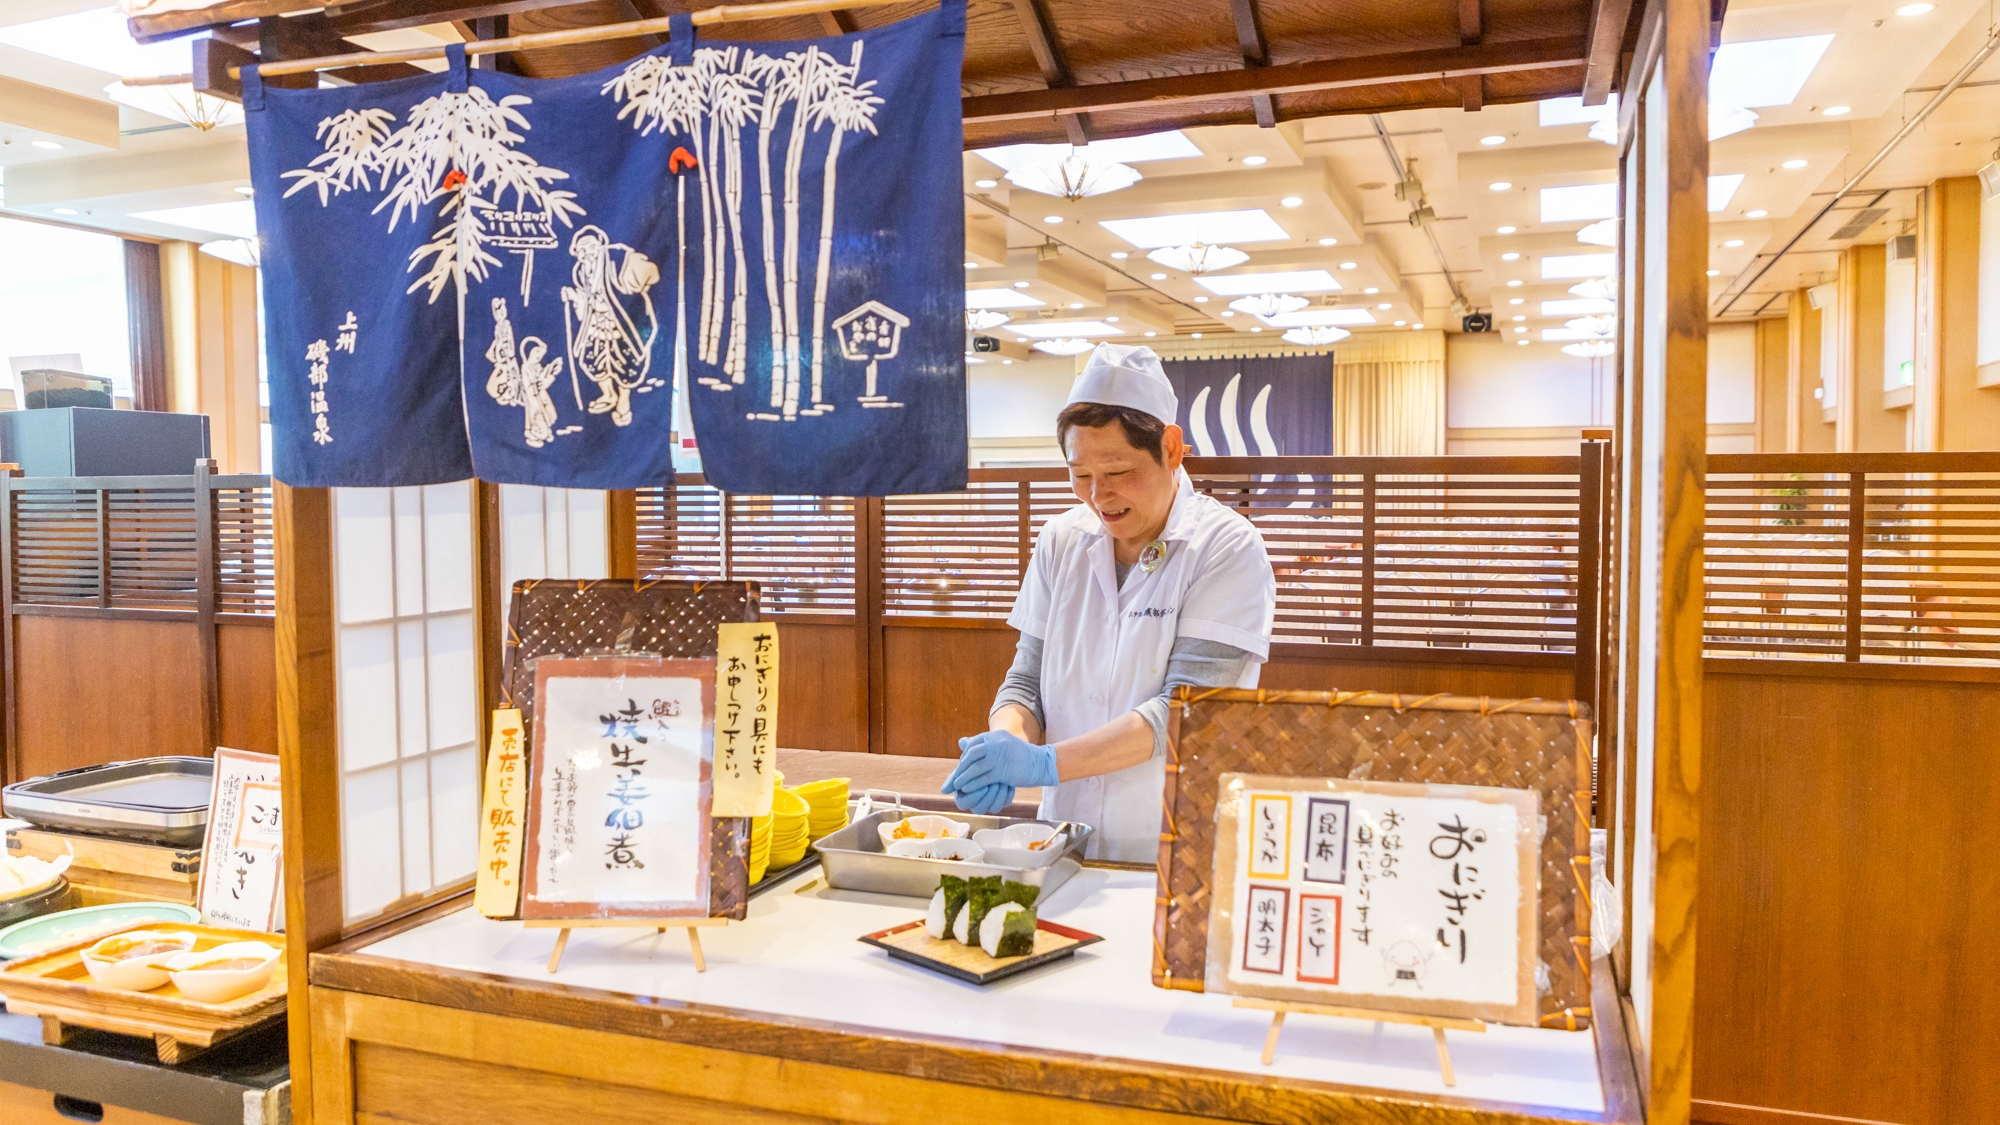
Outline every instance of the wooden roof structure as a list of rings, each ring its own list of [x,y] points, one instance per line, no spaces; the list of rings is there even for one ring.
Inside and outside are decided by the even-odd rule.
[[[1589,105],[1602,102],[1638,36],[1634,0],[1194,0],[1174,4],[1126,0],[970,0],[963,82],[966,143],[969,148],[1021,142],[1080,142],[1190,126],[1278,122],[1311,117],[1531,101],[1581,94]],[[444,23],[455,24],[467,40],[596,27],[715,7],[702,0],[221,0],[203,7],[135,15],[130,21],[133,38],[150,41],[204,32],[267,61],[355,53],[347,36]],[[881,26],[931,7],[927,0],[736,23],[723,37],[761,42],[808,38]],[[536,77],[568,76],[609,66],[658,44],[659,37],[641,36],[524,50],[501,57],[505,68]],[[379,80],[416,73],[402,63],[331,70],[347,81]]]

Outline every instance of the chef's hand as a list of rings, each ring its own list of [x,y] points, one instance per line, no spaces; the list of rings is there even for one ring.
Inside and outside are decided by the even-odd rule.
[[[978,815],[996,815],[1014,802],[1015,787],[998,783],[975,789],[957,792],[954,796],[955,803],[959,809]]]
[[[960,741],[961,759],[944,784],[943,791],[953,793],[975,790],[995,784],[1019,787],[1055,785],[1058,781],[1055,749],[1048,745],[1035,745],[1008,731],[988,731]]]

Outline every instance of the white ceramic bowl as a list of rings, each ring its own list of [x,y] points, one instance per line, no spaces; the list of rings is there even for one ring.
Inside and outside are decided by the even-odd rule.
[[[192,948],[196,939],[192,933],[138,930],[116,934],[105,938],[82,951],[81,957],[91,978],[97,983],[109,988],[132,991],[147,991],[164,986],[169,981],[169,973],[165,966],[170,959]],[[121,959],[101,955],[114,949],[152,940],[173,941],[178,948],[144,956]]]
[[[1029,823],[1020,823],[997,829],[985,829],[974,833],[972,839],[986,850],[987,862],[999,866],[1023,868],[1034,868],[1048,865],[1056,859],[1067,845],[1067,835],[1048,825]],[[1043,843],[1038,849],[1032,845]]]
[[[269,983],[282,952],[281,948],[259,942],[234,942],[201,951],[177,955],[166,963],[174,985],[189,998],[202,1003],[221,1004],[259,990]],[[253,967],[241,969],[203,969],[203,965],[238,958],[257,958],[259,963]]]
[[[897,840],[888,845],[886,853],[893,856],[946,860],[974,863],[982,862],[986,856],[985,850],[970,840],[954,838],[910,839]]]
[[[903,839],[896,836],[895,831],[899,824],[908,823],[916,830],[923,832],[927,839],[946,837],[962,839],[967,838],[970,828],[969,823],[957,821],[945,816],[930,814],[911,814],[898,821],[886,821],[878,823],[878,833],[885,848]]]

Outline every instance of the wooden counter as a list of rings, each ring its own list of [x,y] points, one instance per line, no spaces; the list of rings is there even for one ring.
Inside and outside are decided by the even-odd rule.
[[[576,931],[557,975],[544,971],[553,933],[478,918],[462,899],[311,958],[315,1122],[461,1122],[476,1105],[478,1120],[543,1125],[563,1120],[913,1123],[976,1120],[1112,1123],[1216,1119],[1259,1122],[1639,1122],[1629,1055],[1617,1024],[1602,1034],[1496,1027],[1483,1035],[1450,1033],[1460,1085],[1442,1087],[1427,1028],[1295,1017],[1270,1069],[1257,1063],[1267,1016],[1232,1008],[1227,997],[1154,989],[1149,981],[1152,872],[1090,867],[1051,896],[1047,915],[1108,939],[1068,961],[983,990],[892,961],[856,937],[921,915],[918,901],[829,890],[808,873],[753,900],[748,921],[703,933],[709,972],[694,974],[680,935],[635,931]]]

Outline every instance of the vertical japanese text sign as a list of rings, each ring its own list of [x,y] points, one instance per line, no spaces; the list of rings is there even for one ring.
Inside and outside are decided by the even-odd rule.
[[[279,758],[218,746],[214,758],[214,776],[203,856],[199,906],[205,923],[219,927],[274,932],[282,921],[282,809],[279,787]]]
[[[519,912],[521,877],[520,871],[527,791],[522,718],[519,709],[507,708],[495,710],[485,777],[484,796],[479,832],[479,865],[474,902],[481,913],[489,917],[510,918]]]
[[[716,673],[716,728],[714,816],[770,816],[775,792],[776,735],[779,703],[779,646],[777,625],[768,622],[719,624]]]

